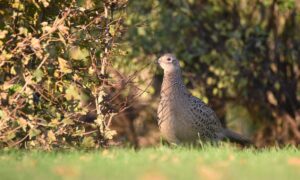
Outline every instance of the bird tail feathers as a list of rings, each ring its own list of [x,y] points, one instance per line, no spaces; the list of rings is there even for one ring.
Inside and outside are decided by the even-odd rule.
[[[251,140],[249,138],[245,137],[244,136],[232,131],[228,129],[224,129],[225,140],[226,139],[227,139],[231,142],[237,143],[243,146],[249,146],[253,144]]]

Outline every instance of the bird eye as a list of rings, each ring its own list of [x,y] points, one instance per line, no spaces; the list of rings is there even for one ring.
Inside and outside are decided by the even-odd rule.
[[[171,58],[167,58],[167,61],[171,61]]]

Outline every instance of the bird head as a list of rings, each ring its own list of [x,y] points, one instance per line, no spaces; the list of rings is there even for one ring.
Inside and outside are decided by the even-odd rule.
[[[165,54],[158,59],[158,63],[162,69],[163,69],[165,73],[170,73],[180,70],[179,62],[176,57],[172,54]]]

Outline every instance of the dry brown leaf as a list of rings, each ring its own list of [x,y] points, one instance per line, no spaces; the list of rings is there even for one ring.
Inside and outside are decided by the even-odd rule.
[[[58,175],[60,176],[67,177],[73,177],[71,178],[77,177],[81,174],[80,173],[79,169],[75,168],[76,167],[66,166],[57,166],[53,168],[53,172]]]
[[[168,179],[165,175],[160,172],[156,170],[157,171],[151,170],[153,171],[149,171],[145,173],[140,177],[137,179],[146,180],[166,180]]]
[[[180,159],[179,158],[175,156],[176,157],[173,157],[171,161],[172,161],[173,164],[180,164]]]
[[[112,154],[109,150],[105,149],[106,150],[103,150],[101,154],[102,154],[103,157],[106,157],[112,159],[115,157],[114,154]]]
[[[216,170],[218,169],[213,169],[208,167],[202,166],[201,165],[198,169],[198,171],[197,171],[200,177],[202,177],[204,179],[214,180],[218,180],[222,179],[222,178],[221,174]]]
[[[300,166],[300,158],[296,157],[292,157],[294,158],[289,158],[288,160],[288,164],[291,165]]]
[[[267,94],[267,98],[269,103],[276,106],[278,105],[278,103],[274,95],[271,91],[268,91]]]
[[[82,157],[81,155],[79,159],[86,162],[90,162],[92,160],[91,156],[87,156],[83,155]]]

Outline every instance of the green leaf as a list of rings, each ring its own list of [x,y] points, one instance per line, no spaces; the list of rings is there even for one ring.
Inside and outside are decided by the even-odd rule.
[[[16,92],[22,91],[21,90],[23,86],[22,86],[19,84],[15,84],[9,87],[9,92],[12,94]]]
[[[16,137],[16,134],[12,132],[10,133],[9,134],[5,136],[5,139],[6,141],[11,140]]]
[[[40,82],[42,79],[44,75],[43,71],[41,69],[37,69],[33,74],[33,78],[34,76],[36,80],[36,82]]]
[[[93,138],[91,137],[84,137],[82,144],[83,147],[87,148],[91,148],[95,147],[95,143]]]
[[[89,55],[89,51],[87,49],[78,47],[74,47],[70,49],[69,52],[71,58],[75,60],[85,60],[83,61],[87,60],[87,58]]]
[[[29,132],[29,138],[31,139],[36,136],[40,134],[41,132],[41,131],[35,128],[31,128]]]
[[[74,121],[73,120],[69,118],[65,118],[62,122],[65,124],[63,125],[73,125],[74,123]]]

